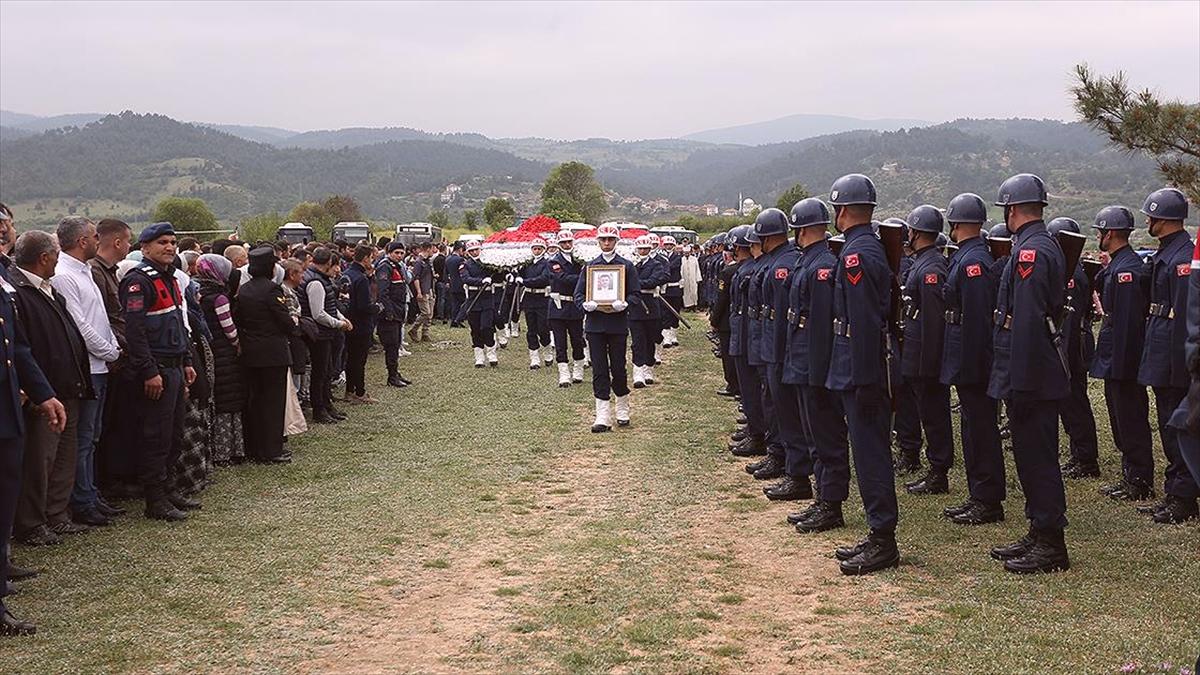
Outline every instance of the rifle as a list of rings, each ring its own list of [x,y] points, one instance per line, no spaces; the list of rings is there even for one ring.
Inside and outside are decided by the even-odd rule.
[[[509,323],[514,323],[518,321],[519,317],[519,311],[520,303],[523,298],[525,288],[521,286],[515,287],[512,305],[509,314]]]
[[[692,328],[690,324],[661,296],[657,296],[659,300],[661,300],[664,307],[689,330]]]
[[[1064,255],[1066,279],[1071,279],[1079,263],[1083,248],[1087,240],[1087,236],[1061,229],[1055,236],[1057,242]],[[1070,294],[1067,293],[1066,301],[1058,319],[1058,325],[1054,326],[1054,321],[1051,317],[1047,318],[1054,345],[1066,373],[1070,378],[1069,358],[1067,352],[1067,347],[1063,332],[1069,321],[1070,314],[1073,310]]]
[[[900,289],[898,279],[900,264],[903,254],[903,229],[899,224],[887,223],[880,223],[877,232],[884,249],[891,275],[891,289],[888,316],[884,331],[885,351],[885,371],[889,397],[895,402],[892,373],[895,356],[892,345],[891,336],[899,337]]]
[[[994,260],[998,260],[1011,255],[1012,243],[1011,238],[991,237],[987,239],[989,250]]]
[[[466,318],[470,311],[476,303],[479,297],[483,294],[482,288],[472,296],[469,302],[462,307],[452,320],[452,323],[461,323]]]
[[[841,235],[838,235],[831,237],[827,240],[831,250],[836,257],[840,257],[840,253],[845,243],[845,238]]]
[[[1095,281],[1098,274],[1102,267],[1102,263],[1094,258],[1081,258],[1081,263],[1086,276],[1087,276],[1089,293],[1095,291]]]

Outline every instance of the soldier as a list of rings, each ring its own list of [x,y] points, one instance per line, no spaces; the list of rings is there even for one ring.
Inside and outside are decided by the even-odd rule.
[[[573,233],[569,230],[562,230],[556,236],[559,252],[547,259],[550,276],[550,300],[548,316],[558,369],[560,387],[568,387],[572,382],[579,383],[583,381],[584,358],[585,345],[583,338],[583,315],[572,299],[580,271],[580,265],[573,257]]]
[[[883,246],[870,224],[876,202],[876,190],[869,177],[851,173],[833,182],[830,197],[835,210],[835,225],[845,238],[835,273],[833,343],[826,387],[840,397],[846,414],[856,475],[870,530],[869,536],[852,546],[837,549],[836,553],[843,575],[866,574],[898,565],[900,556],[895,537],[898,513],[889,441],[889,383],[895,381],[887,355],[895,352],[894,338],[889,334],[889,312],[895,280]]]
[[[735,251],[736,269],[732,280],[730,304],[730,354],[734,358],[742,404],[747,422],[744,432],[734,434],[730,444],[730,452],[736,457],[752,457],[766,454],[766,440],[767,426],[762,407],[762,392],[763,384],[756,368],[750,365],[749,358],[750,324],[755,314],[749,303],[749,287],[757,267],[756,257],[761,254],[761,248],[751,240],[751,225],[743,225],[733,228],[730,233]]]
[[[764,321],[768,308],[764,300],[764,285],[770,261],[761,239],[754,233],[754,227],[750,226],[747,237],[756,260],[746,286],[745,296],[747,312],[745,351],[748,365],[752,368],[759,383],[758,391],[760,408],[765,430],[764,440],[767,450],[767,457],[763,460],[749,464],[744,469],[758,480],[768,480],[782,477],[786,461],[786,450],[779,437],[779,421],[768,379],[767,363],[763,358],[764,336]]]
[[[385,361],[388,374],[387,386],[402,387],[412,383],[398,373],[398,361],[401,338],[401,329],[405,322],[408,299],[406,280],[402,269],[404,250],[403,243],[396,241],[388,242],[385,256],[381,257],[375,264],[375,280],[377,292],[377,298],[382,310],[379,316],[377,331],[384,349]],[[462,263],[456,263],[453,273],[458,280],[458,268]],[[458,321],[456,303],[455,314],[450,315],[452,321]],[[461,285],[461,279],[457,282]]]
[[[1062,467],[1064,478],[1075,479],[1099,476],[1097,431],[1088,390],[1088,370],[1095,351],[1095,342],[1091,328],[1093,312],[1091,283],[1081,261],[1067,281],[1068,302],[1071,308],[1064,331],[1069,358],[1071,389],[1070,397],[1060,408],[1060,419],[1069,439],[1070,458]],[[1048,222],[1047,231],[1056,238],[1059,231],[1065,231],[1080,234],[1079,224],[1071,218],[1060,217]]]
[[[682,257],[677,248],[677,243],[673,237],[668,235],[661,238],[661,247],[664,252],[664,260],[667,270],[667,278],[662,295],[663,299],[677,312],[683,311]],[[677,337],[679,321],[670,311],[662,313],[661,317],[664,330],[663,341],[664,348],[670,348],[679,345]]]
[[[554,361],[550,349],[550,332],[547,318],[550,277],[549,269],[545,258],[546,242],[540,238],[534,238],[531,243],[532,260],[514,275],[510,275],[508,280],[519,289],[523,289],[520,302],[520,309],[524,312],[526,319],[526,336],[530,359],[530,370],[539,369],[543,358],[547,366]]]
[[[466,252],[467,256],[461,268],[460,275],[462,279],[468,305],[468,323],[470,327],[475,368],[483,368],[485,361],[492,367],[498,367],[495,324],[494,287],[492,278],[480,262],[481,243],[477,240],[467,243]]]
[[[892,422],[892,429],[898,450],[893,462],[896,475],[901,476],[918,473],[922,467],[920,459],[921,449],[924,443],[920,414],[912,384],[907,378],[902,375],[893,383],[892,392],[894,412]],[[906,219],[892,217],[885,219],[885,223],[898,225],[901,229],[904,254],[900,261],[897,283],[903,296],[904,286],[914,262],[911,246],[911,234]],[[902,359],[904,337],[902,333],[898,338]]]
[[[660,307],[660,318],[659,325],[654,334],[655,349],[654,354],[654,365],[658,365],[662,363],[665,335],[665,330],[664,320],[661,316],[667,312],[662,312]],[[660,237],[652,232],[645,235],[650,238],[651,246],[650,255],[655,257],[660,260],[664,267],[668,264],[667,254],[660,246]],[[666,284],[659,287],[660,297],[666,292]]]
[[[1200,483],[1200,399],[1196,398],[1200,390],[1200,271],[1200,240],[1193,251],[1187,287],[1186,324],[1186,337],[1184,345],[1184,361],[1190,375],[1190,393],[1179,405],[1167,424],[1178,433],[1177,438],[1184,463],[1188,468],[1194,482]],[[1174,209],[1172,213],[1186,215],[1186,210]],[[1176,322],[1182,318],[1177,315]]]
[[[641,288],[637,289],[639,301],[633,303],[628,309],[632,359],[634,368],[633,381],[634,388],[641,388],[654,382],[654,337],[661,324],[662,300],[659,288],[667,282],[668,274],[667,267],[658,256],[651,255],[651,242],[647,235],[642,235],[635,240],[635,263]]]
[[[783,382],[800,387],[800,414],[812,440],[812,463],[816,479],[819,498],[806,509],[786,517],[799,532],[812,533],[843,527],[842,503],[847,499],[849,478],[847,430],[841,399],[825,388],[833,340],[833,294],[837,261],[826,239],[826,228],[831,221],[828,205],[816,198],[806,198],[792,207],[790,222],[801,254],[791,279],[786,313],[787,337]]]
[[[1005,468],[997,419],[997,401],[986,394],[992,358],[992,323],[996,300],[998,272],[992,268],[993,260],[982,234],[982,227],[987,218],[986,206],[978,194],[964,193],[951,200],[947,212],[952,238],[959,247],[951,259],[943,290],[945,334],[940,373],[940,382],[955,387],[960,406],[959,413],[964,465],[968,486],[968,499],[961,504],[944,509],[943,515],[958,524],[981,524],[1000,521],[1004,518],[1002,503],[1006,496]]]
[[[1128,241],[1135,226],[1132,212],[1124,206],[1108,206],[1098,212],[1094,226],[1099,232],[1099,246],[1110,258],[1110,263],[1097,279],[1103,316],[1090,376],[1104,380],[1104,391],[1114,443],[1122,456],[1122,480],[1101,488],[1101,493],[1116,499],[1140,501],[1153,497],[1153,454],[1147,389],[1136,381],[1145,339],[1145,328],[1149,302],[1149,278],[1145,265]]]
[[[621,235],[618,226],[603,223],[597,230],[597,241],[602,253],[586,264],[580,274],[574,293],[574,301],[586,314],[584,327],[591,356],[595,405],[595,419],[590,431],[597,433],[610,431],[612,426],[611,395],[616,394],[615,414],[617,426],[628,426],[630,422],[629,390],[626,363],[626,343],[629,331],[627,310],[630,305],[638,301],[640,285],[636,267],[617,253],[616,247]],[[587,299],[588,289],[587,268],[598,266],[620,265],[624,267],[625,294],[603,312],[596,301]]]
[[[189,352],[182,293],[173,274],[176,238],[172,225],[164,222],[148,226],[139,235],[143,260],[125,275],[119,287],[119,296],[125,313],[127,350],[130,374],[143,384],[143,395],[138,416],[141,433],[139,472],[146,503],[145,515],[149,518],[177,521],[188,518],[183,511],[199,508],[200,504],[169,489],[167,471],[175,462],[181,449],[185,408],[185,389],[196,379]]]
[[[1063,252],[1047,232],[1041,216],[1048,198],[1043,181],[1033,174],[1018,174],[1001,183],[995,205],[1004,207],[1006,227],[1013,237],[1013,251],[1004,268],[997,296],[993,334],[994,356],[987,395],[1004,401],[1009,412],[1013,457],[1026,500],[1026,514],[1030,521],[1030,531],[1016,542],[991,549],[992,558],[1004,561],[1005,570],[1015,573],[1050,572],[1069,569],[1069,557],[1063,534],[1067,524],[1065,495],[1058,459],[1058,407],[1070,391],[1068,367],[1057,345],[1064,308],[1067,276]]]
[[[1007,229],[1006,223],[1000,222],[990,228],[987,238],[988,246],[993,258],[993,268],[998,279],[1001,274],[1010,256],[1012,241],[1012,235]]]
[[[944,227],[942,213],[935,206],[923,205],[913,210],[907,218],[914,261],[904,282],[903,311],[903,344],[901,356],[901,375],[912,388],[916,400],[918,416],[926,438],[926,456],[929,462],[929,471],[921,478],[904,484],[910,495],[943,494],[949,491],[947,476],[953,461],[954,447],[950,416],[950,386],[940,381],[941,366],[945,329],[945,310],[943,290],[947,274],[947,260],[935,244]]]
[[[1141,208],[1151,235],[1160,241],[1151,263],[1150,302],[1145,344],[1138,373],[1138,383],[1152,388],[1155,396],[1158,428],[1166,460],[1163,502],[1144,508],[1158,524],[1178,523],[1198,517],[1197,498],[1200,492],[1182,457],[1179,432],[1168,424],[1172,415],[1185,399],[1189,382],[1185,359],[1187,291],[1191,268],[1190,254],[1194,245],[1183,226],[1188,206],[1183,193],[1173,188],[1163,188],[1150,194]]]
[[[720,267],[715,268],[711,278],[716,279],[709,310],[709,322],[718,337],[718,346],[726,386],[717,391],[718,395],[731,397],[739,394],[735,364],[729,348],[732,328],[731,321],[731,291],[734,275],[738,268],[732,258],[725,260],[727,252],[731,254],[734,250],[732,234],[722,233],[722,247]]]

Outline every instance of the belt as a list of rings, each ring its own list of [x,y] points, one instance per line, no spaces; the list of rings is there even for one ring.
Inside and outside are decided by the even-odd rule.
[[[480,286],[472,286],[468,285],[463,287],[469,291],[478,291],[482,289],[482,287]]]
[[[682,288],[683,285],[682,282],[671,282],[666,284],[665,283],[665,287],[671,288],[673,287],[678,288]]]
[[[1163,303],[1151,303],[1149,307],[1149,316],[1161,317],[1170,319],[1174,319],[1174,306]]]
[[[787,322],[801,329],[805,328],[807,318],[806,315],[800,314],[790,307],[787,312]]]
[[[184,366],[184,356],[180,355],[181,356],[155,356],[154,359],[157,364],[161,367],[168,368]]]
[[[962,312],[959,310],[946,310],[944,313],[944,318],[947,325],[960,325],[962,321]]]
[[[851,329],[849,324],[840,319],[834,319],[833,324],[833,331],[835,335],[848,338],[851,336]]]
[[[768,315],[768,320],[773,321],[775,320],[775,310],[773,307],[768,310],[767,309]]]
[[[548,289],[544,288],[533,289],[531,288],[525,288],[527,294],[541,295],[545,295],[548,293]]]
[[[643,294],[655,297],[659,297],[659,292],[657,288],[648,290],[644,290],[638,291]]]
[[[1012,320],[1012,315],[1003,313],[999,310],[994,310],[993,315],[993,324],[1005,330],[1011,330]]]

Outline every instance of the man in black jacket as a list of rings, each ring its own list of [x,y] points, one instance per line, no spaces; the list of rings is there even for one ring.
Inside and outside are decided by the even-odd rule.
[[[247,387],[247,410],[254,411],[243,426],[247,456],[257,462],[286,463],[291,461],[291,453],[284,450],[284,422],[286,403],[287,374],[291,359],[288,337],[297,327],[290,314],[283,289],[272,280],[276,261],[275,249],[269,245],[255,248],[249,254],[249,280],[241,285],[234,313],[241,349],[240,359],[245,369],[245,380]]]
[[[365,366],[370,344],[371,318],[379,312],[379,308],[373,297],[373,283],[374,270],[368,268],[370,256],[372,252],[371,247],[361,244],[354,249],[353,261],[344,273],[344,277],[349,283],[349,298],[348,315],[354,327],[347,337],[346,388],[346,398],[350,401],[360,403],[374,403],[378,401],[367,394],[365,386]]]
[[[375,279],[377,299],[381,309],[377,331],[383,345],[388,376],[387,386],[402,387],[412,383],[398,373],[398,361],[401,339],[401,330],[406,316],[407,302],[407,283],[402,267],[403,263],[404,247],[401,242],[394,241],[387,244],[387,253],[375,265]]]
[[[709,310],[710,324],[717,333],[719,341],[719,349],[726,386],[717,393],[723,396],[736,396],[738,392],[736,372],[734,360],[729,354],[729,342],[731,330],[729,316],[731,283],[739,265],[730,260],[724,262],[718,274],[715,295]],[[724,257],[723,253],[716,254]],[[732,243],[728,246],[732,250]]]

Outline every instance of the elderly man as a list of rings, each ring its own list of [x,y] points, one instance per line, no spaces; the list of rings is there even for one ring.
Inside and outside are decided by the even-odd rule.
[[[50,545],[59,543],[61,535],[86,531],[89,527],[72,522],[68,507],[74,485],[77,453],[77,426],[81,400],[93,398],[86,345],[62,298],[51,284],[59,254],[57,242],[51,234],[31,230],[18,238],[13,256],[14,264],[9,271],[20,322],[31,344],[34,358],[56,395],[64,404],[67,416],[66,428],[58,432],[27,417],[26,426],[29,430],[26,440],[22,472],[22,487],[14,527],[15,538],[29,545]]]

